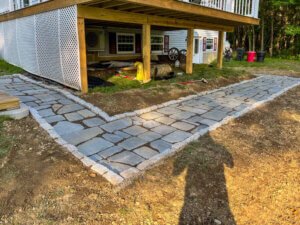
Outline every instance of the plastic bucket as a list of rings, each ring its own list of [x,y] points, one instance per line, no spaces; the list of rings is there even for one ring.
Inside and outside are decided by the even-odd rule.
[[[245,51],[243,48],[237,48],[237,56],[236,60],[241,61],[244,59],[244,55]]]
[[[256,54],[257,53],[253,51],[249,51],[247,54],[247,62],[254,62],[255,60]]]
[[[266,53],[263,51],[258,51],[257,54],[257,62],[264,62],[265,56]]]

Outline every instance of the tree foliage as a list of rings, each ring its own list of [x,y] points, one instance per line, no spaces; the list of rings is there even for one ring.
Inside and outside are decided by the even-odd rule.
[[[260,26],[255,26],[254,29],[250,26],[240,26],[236,27],[234,33],[228,33],[229,40],[232,44],[233,48],[242,47],[248,50],[252,50],[250,46],[255,46],[257,50],[261,50],[268,51],[272,55],[300,55],[300,0],[260,0],[260,8],[259,17],[261,20]],[[253,29],[255,38],[253,38]]]

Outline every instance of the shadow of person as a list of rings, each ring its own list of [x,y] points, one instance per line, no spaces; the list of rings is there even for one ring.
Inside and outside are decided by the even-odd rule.
[[[233,156],[228,152],[224,146],[217,144],[209,135],[205,135],[200,141],[190,144],[178,157],[174,163],[173,175],[178,176],[186,170],[186,181],[184,202],[179,221],[179,225],[215,225],[217,224],[232,225],[236,224],[234,217],[230,209],[226,185],[226,180],[224,172],[225,165],[227,167],[234,168]]]

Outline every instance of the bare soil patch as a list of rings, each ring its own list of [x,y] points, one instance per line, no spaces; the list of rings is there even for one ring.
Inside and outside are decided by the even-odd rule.
[[[212,132],[186,147],[182,152],[149,171],[142,177],[125,189],[117,192],[102,177],[95,177],[55,143],[37,125],[32,119],[5,122],[4,132],[14,138],[14,145],[5,165],[0,171],[0,224],[134,224],[215,224],[219,221],[226,225],[284,225],[299,224],[300,214],[300,86],[265,106]]]
[[[175,100],[179,98],[198,93],[198,92],[210,90],[218,88],[249,79],[254,78],[254,76],[248,75],[243,76],[226,78],[223,77],[211,80],[209,80],[209,83],[198,82],[194,82],[181,84],[171,84],[167,86],[162,86],[153,88],[145,89],[136,89],[109,94],[105,93],[93,93],[86,95],[80,96],[85,100],[100,108],[110,115],[114,115],[126,112],[129,112],[159,104],[172,100]]]
[[[248,72],[252,74],[265,74],[281,76],[287,76],[296,77],[300,77],[300,73],[299,71],[291,70],[281,69],[277,69],[266,67],[234,67],[231,69],[239,70],[243,70]]]

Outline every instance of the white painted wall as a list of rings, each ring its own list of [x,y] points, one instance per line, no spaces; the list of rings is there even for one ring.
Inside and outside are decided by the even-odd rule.
[[[170,40],[169,47],[170,48],[176,47],[180,50],[182,49],[186,49],[187,47],[187,30],[182,30],[178,31],[172,31],[164,32],[165,35],[169,35]],[[200,46],[199,52],[200,56],[196,58],[194,54],[194,59],[193,63],[197,64],[206,63],[210,63],[217,58],[217,48],[215,52],[214,50],[204,51],[203,50],[202,46]],[[200,45],[203,45],[203,37],[210,38],[218,38],[218,32],[216,31],[206,30],[196,29],[194,32],[194,36],[195,38],[199,38],[200,42],[199,40]],[[199,61],[196,59],[200,59]]]

